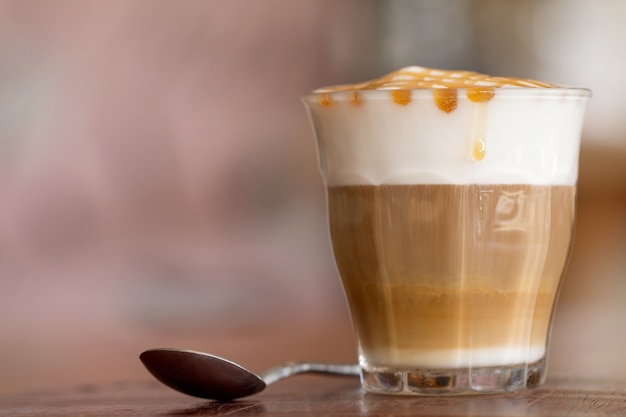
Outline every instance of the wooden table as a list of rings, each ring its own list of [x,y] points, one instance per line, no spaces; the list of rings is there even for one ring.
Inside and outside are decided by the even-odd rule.
[[[503,394],[448,397],[404,397],[382,396],[365,393],[360,389],[358,380],[315,376],[302,376],[277,383],[258,395],[228,403],[222,403],[193,398],[170,390],[155,381],[133,382],[124,382],[102,385],[87,385],[55,392],[38,392],[7,395],[0,398],[0,415],[4,417],[71,416],[155,416],[220,415],[237,416],[241,415],[280,416],[520,416],[626,416],[626,381],[590,381],[559,379],[551,380],[544,386],[534,390]]]

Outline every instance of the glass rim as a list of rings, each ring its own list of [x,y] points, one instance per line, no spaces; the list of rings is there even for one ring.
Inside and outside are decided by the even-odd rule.
[[[340,100],[351,100],[354,93],[358,93],[361,98],[376,99],[383,98],[387,98],[392,91],[409,91],[412,98],[420,98],[425,97],[432,98],[432,93],[437,90],[456,90],[460,92],[471,90],[484,90],[493,89],[494,93],[494,98],[499,97],[531,97],[554,98],[579,98],[588,99],[592,97],[592,92],[589,88],[571,87],[523,87],[505,86],[501,87],[479,86],[467,86],[469,87],[421,88],[390,88],[373,90],[367,89],[346,89],[331,91],[321,89],[310,92],[302,96],[303,101],[316,101],[320,96],[329,95],[335,99]],[[467,96],[463,93],[462,97]]]

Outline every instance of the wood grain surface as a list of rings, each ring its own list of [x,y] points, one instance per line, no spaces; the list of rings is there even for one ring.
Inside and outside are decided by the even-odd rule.
[[[212,416],[216,415],[305,416],[323,415],[328,416],[549,416],[626,416],[626,381],[574,380],[562,379],[549,381],[545,386],[537,389],[505,394],[442,397],[400,397],[375,395],[362,392],[356,379],[304,376],[271,385],[264,393],[237,401],[224,403],[193,398],[172,391],[154,381],[113,383],[104,385],[86,385],[55,392],[34,392],[0,397],[0,415],[7,417],[38,416],[180,416],[195,415]]]

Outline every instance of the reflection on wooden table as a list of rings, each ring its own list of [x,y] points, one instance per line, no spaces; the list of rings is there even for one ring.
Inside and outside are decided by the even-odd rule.
[[[500,416],[622,416],[626,414],[626,381],[578,381],[562,379],[552,380],[542,388],[511,393],[449,397],[400,397],[369,394],[360,390],[358,379],[350,379],[304,376],[299,378],[278,383],[261,394],[232,402],[224,403],[202,400],[176,393],[155,382],[123,382],[99,385],[87,385],[64,391],[15,395],[0,397],[0,413],[6,417],[29,416],[34,417],[80,415],[85,417],[126,415],[131,416],[239,415],[332,416],[489,416],[493,417]]]

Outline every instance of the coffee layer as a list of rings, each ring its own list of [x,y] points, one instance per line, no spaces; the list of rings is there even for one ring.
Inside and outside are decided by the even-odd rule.
[[[485,366],[531,362],[544,353],[554,301],[569,251],[574,215],[575,188],[566,186],[499,185],[391,185],[387,186],[341,186],[328,188],[330,224],[335,259],[342,278],[365,361],[381,366]]]
[[[442,367],[453,368],[471,365],[476,366],[491,366],[532,362],[541,359],[545,351],[547,333],[555,294],[551,292],[500,291],[489,289],[460,288],[456,291],[433,287],[385,284],[362,285],[353,282],[345,288],[351,295],[351,300],[359,299],[353,309],[364,354],[375,365],[421,367]]]

